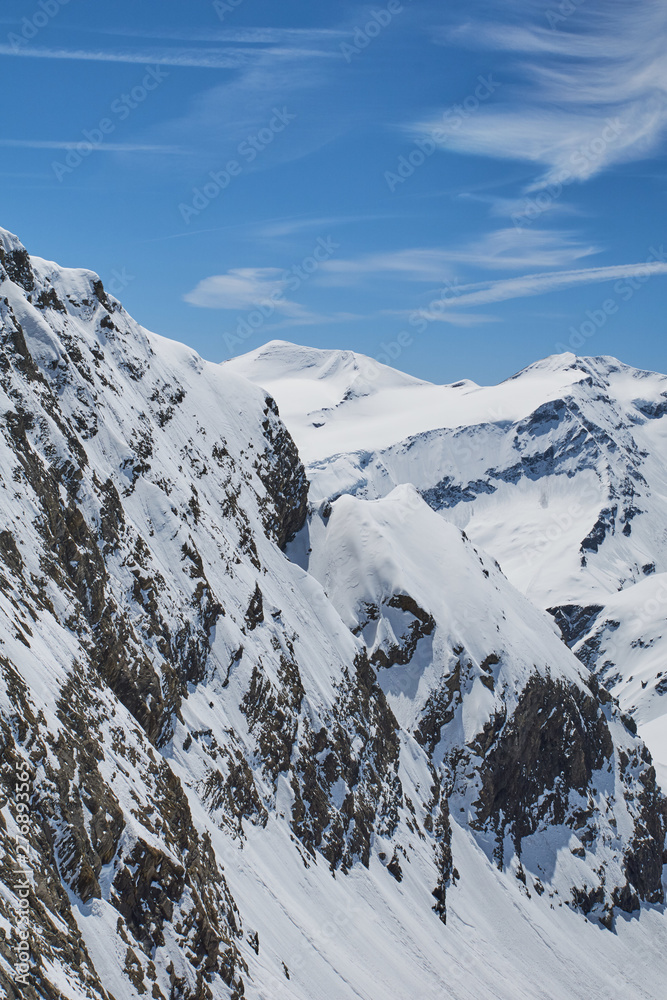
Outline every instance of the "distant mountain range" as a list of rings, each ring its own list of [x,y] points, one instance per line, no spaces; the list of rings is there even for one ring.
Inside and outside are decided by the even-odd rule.
[[[661,656],[667,586],[664,445],[667,435],[667,378],[604,359],[550,358],[497,387],[430,385],[349,352],[320,351],[277,342],[220,366],[139,327],[89,270],[67,270],[28,254],[16,237],[0,229],[0,807],[0,984],[8,997],[79,1000],[264,998],[400,1000],[411,998],[658,998],[667,972],[663,869],[667,807],[649,750],[665,766],[666,671]]]
[[[667,769],[667,609],[667,419],[667,376],[631,368],[611,358],[580,358],[565,354],[538,362],[497,386],[481,387],[467,381],[441,387],[418,381],[351,352],[320,351],[275,341],[225,366],[261,384],[272,393],[308,467],[311,502],[327,502],[345,492],[368,500],[386,496],[398,485],[413,484],[429,506],[498,560],[508,579],[538,607],[551,611],[567,643],[636,720],[660,765]]]

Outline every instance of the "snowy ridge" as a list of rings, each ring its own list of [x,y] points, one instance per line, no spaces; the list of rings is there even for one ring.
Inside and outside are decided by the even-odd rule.
[[[667,448],[667,376],[634,369],[611,358],[578,358],[568,353],[540,361],[497,386],[479,387],[469,383],[415,388],[406,414],[395,393],[381,392],[372,400],[349,402],[347,412],[330,412],[325,425],[315,429],[310,419],[311,395],[301,397],[278,376],[269,384],[303,456],[307,455],[312,501],[317,503],[345,493],[368,498],[383,497],[401,483],[414,484],[434,511],[466,531],[475,542],[497,559],[510,580],[537,605],[555,613],[567,642],[604,681],[641,726],[667,714],[667,676],[660,652],[666,604],[662,576],[667,570],[667,477],[664,460]],[[264,385],[254,353],[224,365]],[[651,731],[651,748],[666,767],[665,743],[655,724]],[[365,369],[372,379],[374,362],[366,358]]]
[[[275,397],[307,465],[358,451],[372,453],[415,435],[435,430],[493,421],[508,422],[527,415],[545,399],[557,398],[563,388],[581,379],[585,374],[573,364],[563,371],[559,365],[543,363],[535,366],[524,392],[518,393],[511,381],[488,389],[466,379],[443,387],[421,381],[380,364],[369,358],[349,352],[308,350],[282,341],[274,341],[261,348],[225,363],[224,368],[238,373],[260,384]],[[336,377],[328,377],[333,368]],[[575,362],[574,354],[566,357]]]
[[[67,270],[28,255],[16,238],[0,231],[0,713],[3,872],[0,881],[0,982],[8,997],[185,1000],[293,998],[533,997],[537,967],[547,997],[654,996],[667,968],[662,863],[666,818],[648,753],[617,706],[561,640],[552,619],[520,595],[476,541],[428,507],[416,485],[322,502],[308,513],[308,480],[272,397],[226,366],[216,366],[136,325],[90,271]],[[325,387],[318,410],[337,413],[433,388],[387,369],[372,393],[359,379],[365,361],[344,351],[331,358],[269,344],[268,371],[286,354],[294,379]],[[17,980],[19,874],[30,886],[31,991]],[[22,854],[14,782],[24,766],[29,776],[29,824]],[[539,375],[555,388],[560,373]]]
[[[323,515],[312,518],[308,531],[310,554],[308,569],[320,582],[345,623],[365,641],[380,684],[399,722],[429,753],[432,766],[447,775],[450,811],[464,814],[490,855],[502,864],[518,845],[523,864],[530,856],[533,875],[539,880],[550,870],[552,880],[564,858],[554,848],[559,815],[578,814],[575,840],[570,829],[561,831],[569,850],[584,857],[617,840],[617,823],[623,828],[628,820],[609,813],[610,826],[598,812],[592,825],[587,824],[594,798],[583,796],[568,768],[549,774],[549,763],[541,758],[549,739],[541,738],[533,758],[527,733],[511,733],[506,720],[515,718],[517,727],[549,726],[548,712],[571,714],[566,752],[572,758],[579,753],[577,730],[587,732],[593,744],[607,739],[591,697],[588,672],[568,653],[553,622],[514,590],[493,560],[480,554],[466,536],[432,512],[413,487],[402,486],[382,500],[369,502],[343,495]],[[523,761],[513,780],[519,785],[526,770],[532,775],[522,792],[522,815],[511,820],[513,805],[497,787],[487,802],[485,783],[489,767],[502,766],[508,786],[516,753]],[[617,783],[599,749],[591,755],[591,746],[582,751],[594,785],[606,789],[598,809]],[[606,718],[616,727],[614,738],[619,748],[628,741],[627,721],[617,716],[608,696],[602,697]],[[557,789],[559,776],[568,794],[544,796],[544,787]],[[541,790],[531,802],[531,783],[537,780]],[[597,897],[601,884],[594,881],[590,899]],[[561,697],[552,697],[554,681]],[[504,747],[500,734],[510,737]],[[492,764],[491,746],[498,759]]]

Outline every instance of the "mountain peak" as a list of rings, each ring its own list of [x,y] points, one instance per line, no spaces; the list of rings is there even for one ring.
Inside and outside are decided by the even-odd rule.
[[[554,354],[527,366],[508,379],[510,381],[522,378],[527,375],[538,373],[546,373],[553,374],[579,372],[586,376],[606,380],[615,375],[622,375],[639,380],[649,377],[661,377],[659,373],[638,369],[619,360],[615,356],[603,355],[580,356],[570,352],[565,352],[558,354]]]
[[[421,380],[375,361],[371,358],[350,350],[317,348],[293,343],[282,340],[272,340],[262,346],[222,364],[255,381],[267,380],[271,381],[288,378],[325,381],[349,388],[355,383],[364,383],[369,391],[375,391],[388,386],[429,384]]]
[[[533,593],[520,595],[494,547],[525,561],[526,532],[554,521],[567,558],[581,523],[592,517],[583,546],[571,558],[589,560],[597,583],[631,551],[647,565],[646,530],[659,507],[649,507],[642,459],[618,401],[602,397],[578,372],[539,371],[488,390],[468,382],[436,387],[347,351],[322,351],[277,341],[223,366],[203,362],[192,350],[145,331],[106,293],[97,275],[32,258],[9,233],[0,242],[0,738],[0,853],[8,859],[0,899],[0,990],[15,997],[13,959],[27,950],[18,918],[28,886],[31,982],[35,998],[226,1000],[246,996],[410,998],[455,993],[502,1000],[533,993],[537,968],[550,995],[583,999],[617,980],[629,996],[651,996],[651,980],[664,981],[667,932],[660,914],[665,809],[646,748],[618,706],[567,645]],[[600,625],[588,654],[603,650],[615,618],[561,601],[555,610],[573,638],[593,620]],[[272,398],[242,375],[244,367],[274,393],[311,459],[310,478]],[[661,405],[650,384],[631,430],[660,429]],[[634,963],[638,942],[652,945],[651,962]],[[598,923],[618,933],[603,945]],[[558,581],[562,564],[554,557],[547,570]]]

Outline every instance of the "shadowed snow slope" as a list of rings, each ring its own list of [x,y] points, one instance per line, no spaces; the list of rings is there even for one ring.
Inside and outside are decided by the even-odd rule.
[[[435,512],[458,526],[499,561],[508,578],[537,605],[553,612],[566,640],[641,725],[662,717],[667,731],[667,668],[662,652],[662,638],[667,632],[667,377],[631,368],[611,358],[578,358],[570,354],[555,356],[533,365],[497,386],[483,388],[468,382],[445,386],[401,384],[373,361],[356,357],[355,365],[372,388],[349,399],[339,379],[335,393],[339,405],[330,406],[326,375],[311,379],[311,368],[299,368],[300,348],[284,344],[271,344],[225,365],[267,387],[276,400],[307,465],[313,502],[319,503],[348,492],[363,498],[383,497],[401,483],[412,483]],[[656,724],[646,734],[655,753],[667,764]],[[320,374],[341,352],[316,352]],[[308,389],[300,394],[295,371]],[[274,358],[271,380],[265,358]]]
[[[67,270],[28,255],[15,236],[0,230],[0,921],[0,991],[11,998],[85,1000],[359,999],[571,997],[657,998],[667,970],[662,874],[665,815],[648,752],[619,707],[560,639],[552,618],[521,595],[473,539],[428,506],[418,484],[359,490],[308,510],[307,474],[271,396],[229,368],[218,366],[137,326],[91,271]],[[364,359],[269,345],[293,380],[326,385],[319,407],[357,405],[439,390],[387,369],[370,389],[363,384]],[[534,377],[558,398],[559,365]],[[21,965],[21,933],[29,935],[30,961]],[[23,896],[30,906],[24,924],[18,917]],[[573,367],[570,385],[587,377]]]

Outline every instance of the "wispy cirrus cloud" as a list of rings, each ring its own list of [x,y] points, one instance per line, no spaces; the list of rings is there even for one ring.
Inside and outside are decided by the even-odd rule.
[[[526,102],[517,107],[510,106],[481,109],[455,130],[442,125],[437,119],[420,121],[413,127],[417,133],[427,135],[442,134],[441,145],[448,150],[501,159],[524,160],[534,164],[540,170],[535,181],[527,187],[529,191],[536,191],[549,185],[587,180],[616,163],[639,158],[652,152],[667,123],[665,112],[652,105],[627,104],[622,107],[607,106],[606,113],[587,109],[559,108],[557,100],[548,101],[548,110]]]
[[[0,56],[40,59],[159,65],[178,67],[208,68],[215,69],[238,69],[247,64],[247,55],[245,51],[228,49],[200,48],[160,48],[139,50],[115,51],[104,49],[79,49],[18,46],[0,43]]]
[[[472,17],[466,23],[435,31],[436,42],[508,52],[511,60],[509,71],[518,82],[504,86],[497,101],[480,108],[453,128],[432,117],[415,124],[415,132],[421,133],[444,127],[443,146],[454,151],[532,162],[541,170],[533,189],[566,179],[585,180],[615,164],[640,159],[655,150],[667,131],[667,66],[664,55],[667,32],[667,6],[654,0],[637,0],[631,5],[615,0],[591,0],[571,10],[569,18],[559,13],[563,5],[545,0],[508,0],[503,9],[512,22],[491,21],[487,16]]]
[[[149,152],[170,155],[187,155],[187,151],[179,147],[172,146],[137,143],[107,143],[96,144],[96,149],[104,152],[141,153]],[[34,140],[0,139],[0,148],[66,150],[75,150],[83,144],[81,139],[77,141],[55,140]]]
[[[484,313],[460,312],[452,310],[433,312],[429,310],[420,310],[419,315],[431,321],[437,321],[464,328],[468,328],[479,325],[496,322],[500,322],[500,317]],[[379,315],[409,319],[415,316],[415,310],[382,310]]]
[[[296,46],[303,50],[304,46],[323,51],[323,47],[343,37],[347,37],[347,32],[341,28],[312,28],[258,27],[241,26],[234,28],[212,28],[205,31],[174,30],[94,29],[94,34],[120,38],[139,38],[156,40],[186,42],[232,42],[242,44],[260,44],[267,45]],[[340,59],[340,53],[337,49],[335,55]]]
[[[511,219],[525,211],[527,202],[525,197],[506,197],[495,195],[487,195],[474,192],[463,192],[458,197],[463,200],[467,200],[486,205],[490,216],[494,218]],[[582,215],[581,209],[566,201],[562,198],[553,198],[540,207],[540,214]]]
[[[313,98],[316,91],[330,83],[333,75],[339,69],[340,53],[335,46],[315,46],[311,35],[300,35],[278,45],[256,41],[255,37],[271,39],[274,35],[249,32],[247,44],[242,48],[238,44],[233,50],[244,60],[243,65],[194,97],[185,113],[158,126],[151,135],[152,140],[176,143],[191,148],[203,162],[216,163],[234,156],[239,144],[268,124],[278,106],[296,115],[296,121],[290,126],[289,141],[272,143],[270,152],[259,157],[251,169],[267,169],[275,164],[295,161],[330,142],[351,128],[349,116],[333,107],[331,113],[323,114],[319,101]]]
[[[370,277],[389,278],[421,282],[439,282],[453,275],[451,260],[446,251],[438,249],[413,248],[398,251],[370,254],[357,258],[331,260],[322,265],[323,276],[319,283],[344,286],[356,283],[361,280],[366,280]]]
[[[556,230],[521,230],[513,227],[493,231],[461,247],[428,249],[418,248],[368,255],[355,259],[337,259],[326,262],[322,267],[324,277],[319,281],[328,285],[348,285],[372,277],[434,283],[452,278],[455,267],[470,267],[491,270],[513,270],[530,266],[563,267],[601,251],[598,246],[581,243],[575,233]]]
[[[628,264],[554,272],[528,274],[520,277],[456,285],[451,287],[446,296],[431,303],[428,309],[421,311],[425,318],[435,320],[445,318],[444,314],[449,310],[492,304],[513,299],[539,295],[581,285],[660,275],[667,275],[667,264],[659,260],[646,263]]]
[[[387,217],[376,215],[338,215],[336,216],[307,216],[287,217],[271,219],[251,226],[250,230],[254,238],[270,240],[292,236],[314,229],[327,229],[332,227],[370,221]]]
[[[182,67],[222,69],[238,69],[267,54],[277,59],[331,58],[338,60],[341,54],[334,46],[335,41],[345,35],[341,29],[311,29],[264,27],[243,27],[234,29],[213,29],[205,32],[84,29],[87,35],[94,37],[180,43],[171,45],[150,45],[135,49],[127,46],[81,47],[60,47],[34,46],[22,39],[11,44],[0,42],[0,55],[27,58],[122,63],[144,63]],[[194,45],[185,43],[207,43],[204,45]]]
[[[284,297],[288,284],[283,269],[271,267],[262,268],[243,268],[233,269],[222,275],[211,276],[204,279],[190,292],[184,296],[185,301],[193,305],[205,308],[229,310],[245,310],[265,305],[271,305],[279,312],[295,317],[304,311],[299,304]]]
[[[264,332],[303,326],[311,326],[337,322],[347,322],[364,317],[348,312],[338,312],[328,315],[311,311],[299,303],[288,298],[286,293],[295,288],[295,269],[288,271],[273,267],[233,269],[222,275],[211,276],[199,282],[195,288],[184,296],[184,300],[192,305],[204,308],[231,311],[242,314],[257,313],[259,317],[272,320],[270,327],[262,323]]]
[[[488,269],[516,269],[528,266],[563,267],[583,258],[600,252],[600,248],[594,245],[581,243],[576,234],[569,231],[536,229],[525,231],[512,227],[494,231],[458,250],[447,251],[451,260],[460,263]]]
[[[328,81],[340,62],[340,52],[335,43],[341,33],[336,29],[289,29],[256,27],[205,33],[191,32],[93,32],[110,40],[105,46],[54,47],[0,43],[0,55],[22,59],[57,60],[230,71],[217,77],[213,85],[195,95],[186,114],[154,125],[150,133],[151,144],[187,148],[193,161],[212,163],[233,155],[238,143],[265,126],[275,111],[275,107],[313,90]],[[270,156],[263,156],[257,163],[263,170],[273,162],[296,159],[318,148],[349,128],[349,121],[343,116],[322,116],[319,107],[309,102],[306,112],[299,114],[297,127],[291,130],[289,143],[275,144]],[[202,40],[209,45],[182,44]]]

